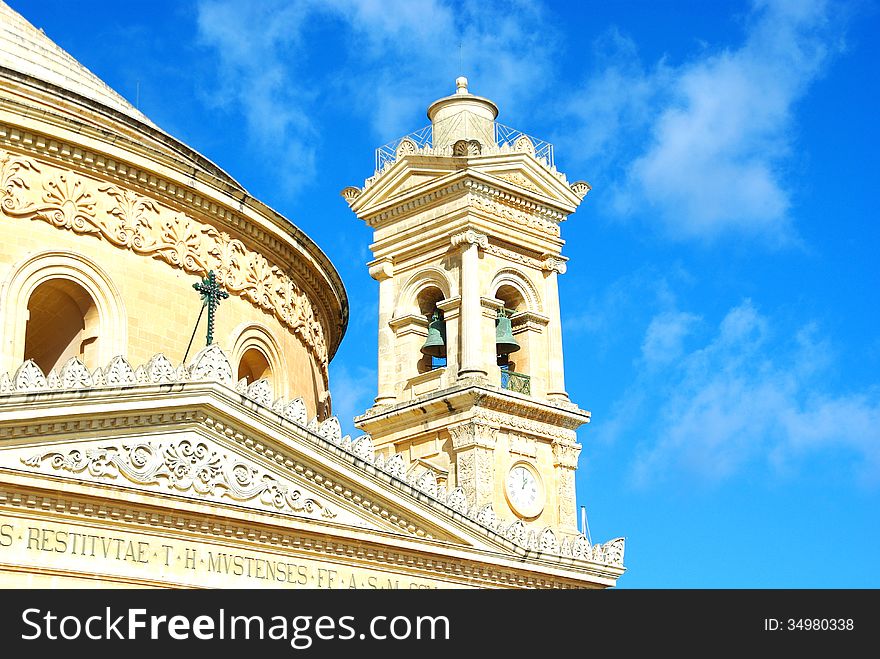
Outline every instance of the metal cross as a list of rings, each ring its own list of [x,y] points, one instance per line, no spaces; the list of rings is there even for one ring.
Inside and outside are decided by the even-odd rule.
[[[203,307],[207,306],[208,312],[207,330],[206,345],[211,345],[213,341],[214,322],[215,312],[221,301],[228,298],[229,294],[218,285],[215,275],[213,271],[209,271],[208,276],[198,283],[193,284],[193,288],[199,292],[203,303]]]

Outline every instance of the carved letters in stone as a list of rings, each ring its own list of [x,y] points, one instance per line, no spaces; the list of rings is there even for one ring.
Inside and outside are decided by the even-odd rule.
[[[173,442],[125,444],[62,452],[38,453],[21,461],[29,467],[38,467],[47,459],[54,469],[80,474],[85,473],[96,479],[114,479],[121,475],[132,483],[143,485],[154,485],[165,482],[168,488],[182,492],[192,492],[203,496],[226,497],[239,502],[257,501],[273,509],[312,516],[332,518],[337,515],[320,501],[305,495],[301,490],[279,480],[264,470],[252,466],[236,456],[230,456],[213,450],[206,444],[185,439]]]
[[[75,233],[99,236],[115,246],[157,259],[196,275],[205,275],[212,269],[225,289],[272,313],[293,331],[314,354],[321,367],[326,381],[328,354],[323,328],[315,316],[310,301],[287,274],[259,253],[248,249],[242,242],[211,226],[165,207],[146,197],[111,184],[102,184],[69,171],[48,170],[31,160],[0,150],[0,190],[2,211],[6,216],[44,221]],[[28,201],[23,193],[30,191],[33,185],[43,188],[39,203]]]

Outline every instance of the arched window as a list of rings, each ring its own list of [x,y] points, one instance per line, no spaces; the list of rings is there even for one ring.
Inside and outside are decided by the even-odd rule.
[[[521,311],[525,310],[526,306],[523,297],[517,289],[510,285],[504,284],[499,287],[495,294],[495,298],[502,301],[504,305],[503,312],[508,318]],[[522,345],[520,350],[508,355],[499,355],[497,364],[501,367],[503,371],[516,371],[517,361],[525,362],[522,358],[526,355],[519,355],[522,349]]]
[[[70,357],[77,356],[91,369],[107,365],[114,356],[126,354],[128,323],[123,299],[106,272],[90,258],[72,252],[51,250],[31,255],[11,268],[8,277],[0,286],[0,335],[0,370],[14,371],[26,359],[34,359],[44,372],[63,365]]]
[[[442,321],[442,313],[436,305],[444,299],[443,291],[434,286],[428,286],[419,291],[416,300],[420,314],[425,317],[428,322],[429,340],[433,339],[435,343],[438,339],[436,332],[440,331],[444,346],[436,352],[443,353],[437,355],[419,354],[418,372],[422,373],[446,366],[447,362],[445,347],[445,325]]]
[[[228,342],[231,347],[231,361],[235,366],[238,380],[244,379],[249,384],[263,378],[267,379],[272,387],[273,395],[282,397],[291,395],[289,378],[291,370],[283,368],[284,362],[281,348],[268,327],[258,323],[249,322],[241,324],[233,331]],[[298,387],[304,383],[296,382]],[[302,394],[301,390],[296,394]]]
[[[98,367],[99,315],[95,300],[81,285],[69,279],[55,278],[43,282],[32,291],[27,303],[28,314],[25,335],[24,360],[33,359],[45,374],[54,368],[60,369],[71,357],[78,357],[90,368]]]
[[[272,379],[272,369],[268,359],[264,353],[257,347],[249,347],[243,353],[238,366],[238,380],[245,379],[247,383],[251,383],[263,378]]]

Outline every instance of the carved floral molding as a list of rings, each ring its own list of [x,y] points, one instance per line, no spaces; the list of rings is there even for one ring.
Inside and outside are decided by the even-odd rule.
[[[151,199],[112,184],[102,184],[69,171],[61,171],[0,149],[0,207],[5,216],[41,221],[79,234],[96,236],[117,247],[159,260],[190,273],[202,276],[213,269],[221,285],[232,294],[236,294],[277,317],[312,351],[327,379],[328,351],[323,328],[307,296],[283,270],[227,233],[161,205]]]
[[[281,511],[333,519],[337,514],[320,501],[307,496],[299,489],[280,481],[262,469],[256,468],[239,458],[230,456],[211,449],[207,444],[184,439],[174,442],[153,442],[128,445],[120,444],[82,450],[76,449],[65,452],[39,453],[21,460],[26,466],[39,467],[47,460],[53,469],[79,474],[85,473],[97,480],[114,479],[121,476],[137,485],[155,485],[165,482],[169,489],[218,498],[226,497],[238,502],[258,501],[266,506]]]

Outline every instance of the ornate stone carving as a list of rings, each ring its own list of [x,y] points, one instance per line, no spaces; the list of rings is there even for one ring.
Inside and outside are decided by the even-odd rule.
[[[485,249],[488,245],[488,237],[484,234],[479,233],[471,228],[465,231],[451,236],[450,241],[452,246],[455,247],[465,244],[472,245],[476,244],[480,248]]]
[[[338,418],[334,416],[327,419],[321,423],[318,430],[318,434],[326,440],[339,444],[342,437],[341,427]]]
[[[559,523],[567,526],[576,524],[576,495],[574,470],[570,469],[557,469],[557,480],[558,486],[557,491]]]
[[[307,425],[307,412],[305,404],[302,398],[297,398],[290,401],[284,406],[282,414],[291,421],[303,427]]]
[[[47,377],[47,389],[62,389],[62,382],[60,377],[57,371],[53,368],[50,372]]]
[[[148,380],[153,383],[172,382],[175,380],[175,368],[168,358],[164,354],[160,353],[153,356],[147,364],[146,369]]]
[[[95,479],[114,479],[121,476],[137,485],[156,485],[164,482],[169,489],[205,496],[224,497],[241,502],[257,501],[271,508],[297,514],[332,518],[337,515],[320,500],[306,496],[300,489],[279,480],[261,468],[255,467],[238,456],[230,456],[211,449],[206,443],[186,439],[173,442],[119,444],[93,449],[40,453],[21,460],[26,466],[38,467],[48,459],[53,469],[88,475]]]
[[[623,566],[625,545],[625,538],[617,538],[606,543],[602,546],[604,550],[604,562],[610,565]]]
[[[471,422],[467,422],[460,425],[451,427],[449,429],[452,440],[453,450],[457,451],[464,450],[471,447],[478,447],[490,449],[495,447],[497,436],[497,429],[485,424]]]
[[[400,141],[396,150],[396,157],[398,159],[404,156],[413,154],[418,151],[418,146],[414,141],[408,138],[405,138]]]
[[[534,157],[535,155],[535,147],[533,142],[527,135],[522,135],[517,138],[513,145],[513,150],[520,152],[524,152]]]
[[[417,479],[415,485],[417,489],[432,497],[437,497],[437,481],[436,476],[432,470],[425,469]]]
[[[515,262],[538,270],[542,270],[543,264],[539,260],[493,244],[489,244],[485,247],[486,252],[499,257],[505,260]]]
[[[106,377],[103,369],[99,367],[91,374],[93,386],[98,387],[102,387],[106,385]]]
[[[226,290],[246,299],[275,316],[292,330],[314,354],[321,367],[326,385],[328,353],[323,329],[308,298],[282,269],[268,262],[263,255],[247,248],[242,242],[215,228],[157,203],[151,199],[111,184],[101,184],[68,171],[52,170],[45,172],[34,161],[0,150],[0,207],[6,216],[49,222],[54,226],[78,233],[98,236],[118,247],[157,259],[196,275],[204,275],[213,269]],[[40,203],[24,202],[20,193],[31,189],[32,183],[41,186],[43,191]]]
[[[402,480],[405,480],[405,465],[402,457],[400,454],[396,454],[387,460],[384,466],[385,471],[391,475]]]
[[[46,379],[42,371],[33,360],[27,360],[18,369],[13,379],[14,387],[17,391],[29,391],[47,389],[47,384]]]
[[[407,481],[404,458],[398,453],[387,460],[375,454],[371,438],[365,435],[353,443],[349,437],[341,438],[337,419],[332,418],[322,424],[313,419],[307,430],[332,441],[342,449],[402,481],[407,482],[492,532],[504,534],[508,528],[499,522],[489,502],[493,491],[494,463],[492,450],[496,442],[497,429],[484,417],[478,416],[455,427],[451,431],[456,456],[455,473],[459,485],[447,494],[432,471],[412,472],[412,481]],[[92,373],[90,386],[79,360],[71,360],[65,371],[66,385],[54,370],[47,379],[32,360],[23,364],[11,380],[7,374],[0,374],[0,393],[61,391],[65,388],[98,386],[126,388],[160,382],[184,382],[212,378],[208,375],[221,370],[226,386],[232,386],[231,367],[219,345],[204,348],[188,368],[174,368],[164,355],[153,356],[146,367],[140,366],[133,372],[130,364],[121,356],[114,357],[106,369],[95,369],[104,382],[96,383]],[[106,470],[100,477],[112,478],[128,469],[145,476],[149,466],[158,464],[157,450],[169,445],[140,444],[118,445],[87,451],[72,451],[66,455],[56,451],[27,458],[36,466],[50,457],[59,469],[91,474],[91,469]],[[261,446],[224,422],[193,412],[138,415],[121,420],[119,428],[196,421],[224,437],[230,437],[242,445],[299,472],[303,467],[272,449]],[[259,480],[253,471],[235,469],[221,474],[212,491],[215,496],[240,496],[249,473],[253,485]],[[280,399],[271,404],[271,396],[260,395],[256,402],[302,426],[306,420],[306,408],[301,398],[286,402]],[[560,518],[574,520],[574,468],[561,467]],[[31,424],[22,428],[0,428],[0,439],[19,435],[34,436],[75,430],[68,421],[63,424]],[[564,435],[555,442],[557,459],[572,465],[580,446],[573,441],[575,433],[557,428]],[[161,464],[153,475],[155,482],[168,478],[170,487],[200,489],[191,476],[184,477]],[[593,554],[576,540],[571,543],[562,542],[557,551],[584,560],[593,560]],[[621,538],[612,549],[599,548],[595,554],[603,560],[622,560],[622,542]],[[533,532],[521,538],[523,546],[539,551],[543,537]],[[492,421],[509,430],[516,418],[489,410]],[[190,462],[187,473],[220,474],[212,470],[203,471],[204,463]],[[87,418],[76,422],[76,430],[94,431]],[[191,455],[207,459],[205,451],[188,444]],[[395,523],[409,533],[413,532],[409,522],[399,518]],[[310,479],[318,484],[327,482],[324,476],[313,474]],[[260,497],[278,498],[264,477],[270,487]],[[526,443],[535,442],[533,437],[522,437]],[[240,479],[230,481],[232,474]],[[248,392],[243,383],[242,393]]]
[[[73,357],[66,362],[60,373],[61,386],[66,389],[79,388],[88,388],[93,386],[93,379],[91,374],[79,358]]]
[[[466,514],[468,506],[466,495],[461,487],[457,487],[450,491],[447,497],[447,505],[454,510],[462,514]]]
[[[548,255],[540,262],[540,267],[543,271],[550,272],[555,272],[561,275],[567,271],[566,261],[561,258],[550,255]]]
[[[541,192],[541,190],[536,187],[533,182],[518,172],[511,172],[509,173],[503,173],[495,174],[496,177],[523,188],[535,192]]]
[[[477,409],[475,416],[475,421],[499,426],[503,429],[516,431],[544,438],[553,438],[571,442],[575,441],[577,432],[549,423],[525,419],[517,415],[518,410],[514,408],[516,401],[503,401],[504,405],[512,407],[510,415],[503,411],[493,410],[482,408]]]
[[[189,377],[194,380],[215,380],[231,386],[233,379],[233,371],[231,363],[221,348],[216,343],[201,349],[193,359],[189,368]]]
[[[557,540],[556,535],[551,528],[545,528],[541,533],[538,542],[539,551],[543,553],[551,553],[555,554],[559,553],[559,544]]]
[[[487,527],[492,528],[496,526],[498,520],[495,512],[491,504],[487,504],[479,508],[475,518],[477,522]]]
[[[255,402],[266,407],[270,407],[272,400],[272,388],[270,382],[265,377],[255,381],[249,385],[245,393],[246,397]]]
[[[570,185],[570,189],[579,197],[583,199],[586,195],[592,188],[588,182],[584,181],[576,181]]]
[[[582,535],[577,535],[572,543],[571,552],[573,557],[578,558],[583,558],[590,560],[592,556],[592,549],[587,539]]]
[[[374,462],[375,454],[372,438],[368,435],[363,435],[354,441],[352,445],[352,453],[361,459],[370,463]]]
[[[347,203],[350,205],[359,197],[362,192],[362,189],[352,186],[346,186],[340,193]]]
[[[478,181],[466,180],[464,184],[470,191],[469,199],[473,205],[492,216],[501,219],[510,221],[557,237],[560,233],[559,222],[566,218],[563,214],[531,201],[524,200],[504,191],[500,190]]]
[[[559,466],[571,469],[576,469],[578,464],[578,460],[581,449],[581,445],[574,442],[568,441],[555,440],[552,444],[552,448],[554,459],[554,466]]]
[[[516,520],[506,528],[504,535],[509,540],[520,546],[526,546],[527,538],[527,534],[525,525],[522,520]]]

